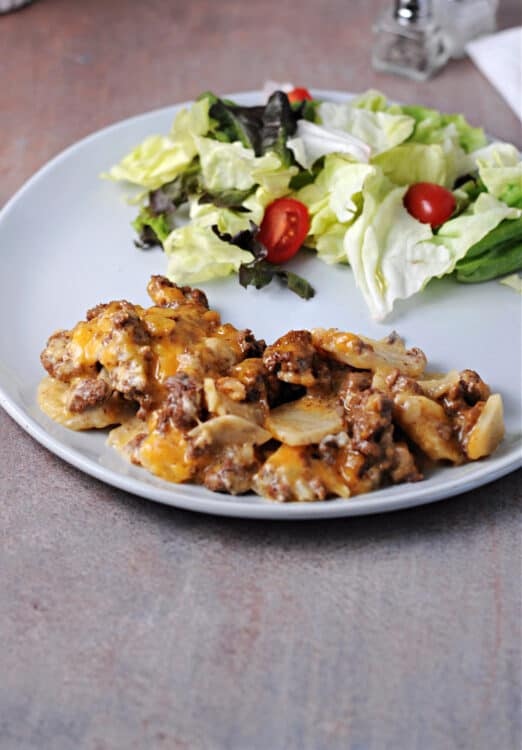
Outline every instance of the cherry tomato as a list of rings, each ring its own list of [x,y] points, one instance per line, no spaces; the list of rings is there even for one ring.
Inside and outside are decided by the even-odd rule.
[[[312,96],[309,91],[305,88],[295,88],[287,94],[288,98],[291,103],[299,102],[305,100],[312,100]]]
[[[258,238],[268,250],[267,260],[277,264],[286,262],[297,253],[309,231],[310,225],[310,220],[307,207],[301,202],[291,198],[280,198],[268,205],[260,227]]]
[[[409,213],[420,222],[429,224],[433,227],[437,227],[449,219],[455,209],[456,203],[454,195],[447,189],[439,185],[425,182],[422,182],[411,185],[405,195],[404,200],[404,204]]]

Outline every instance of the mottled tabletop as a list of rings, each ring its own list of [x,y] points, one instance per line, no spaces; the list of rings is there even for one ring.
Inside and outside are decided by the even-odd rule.
[[[0,409],[0,749],[5,750],[97,750],[159,748],[178,750],[342,750],[423,749],[517,750],[521,745],[521,472],[467,494],[415,510],[326,522],[278,523],[216,518],[160,506],[111,488],[79,472],[38,445]],[[0,206],[50,157],[88,133],[128,116],[190,98],[207,89],[224,92],[257,88],[265,78],[291,80],[302,85],[356,91],[376,86],[397,100],[425,103],[447,111],[459,111],[500,138],[522,145],[520,122],[469,60],[454,61],[424,85],[371,71],[371,24],[385,3],[374,0],[333,0],[299,3],[286,0],[239,1],[40,0],[15,13],[0,17]],[[522,23],[517,0],[500,0],[499,27]]]

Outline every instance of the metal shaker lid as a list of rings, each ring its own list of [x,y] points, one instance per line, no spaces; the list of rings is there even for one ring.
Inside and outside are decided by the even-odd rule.
[[[425,19],[431,17],[432,13],[432,5],[431,0],[395,0],[395,6],[394,17],[401,23],[406,24],[415,23],[420,19]]]

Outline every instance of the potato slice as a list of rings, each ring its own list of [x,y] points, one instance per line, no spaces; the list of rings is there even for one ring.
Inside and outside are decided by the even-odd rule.
[[[266,420],[266,427],[276,439],[290,446],[301,446],[320,442],[326,435],[339,433],[343,428],[343,420],[337,409],[331,402],[319,400],[310,396],[306,396],[296,401],[281,405],[270,412]]]
[[[454,435],[451,422],[441,406],[427,397],[408,393],[399,393],[394,400],[394,419],[406,433],[423,451],[431,460],[448,460],[456,464],[462,464],[464,457],[459,449],[458,444]]]
[[[37,396],[39,407],[45,414],[58,423],[70,429],[77,431],[92,429],[100,429],[125,422],[135,414],[135,408],[128,402],[123,401],[120,397],[114,396],[101,404],[78,413],[70,411],[67,406],[70,394],[74,386],[47,376],[40,383]]]
[[[244,443],[260,445],[271,439],[271,434],[260,426],[241,417],[234,415],[223,415],[211,419],[198,425],[188,433],[188,437],[193,444],[198,447],[214,447],[218,449],[230,445],[236,445]]]
[[[214,416],[234,415],[259,425],[263,424],[267,408],[260,402],[253,402],[239,401],[231,398],[216,386],[215,380],[211,378],[204,378],[204,391],[207,408],[210,414]],[[234,379],[229,378],[230,382]]]
[[[436,400],[444,396],[450,389],[452,387],[458,384],[459,380],[459,372],[456,370],[452,370],[444,375],[432,376],[427,379],[418,381],[420,387],[425,395],[430,398]]]
[[[326,352],[339,362],[350,365],[359,369],[367,369],[373,371],[380,369],[386,370],[395,369],[408,376],[417,378],[424,372],[427,362],[424,353],[418,349],[406,350],[396,342],[384,340],[379,341],[334,329],[313,329],[312,333],[313,343],[317,348]]]
[[[466,449],[467,455],[472,461],[487,456],[494,452],[504,436],[505,431],[503,419],[503,405],[501,396],[498,394],[493,394],[488,399],[477,421],[469,434]]]

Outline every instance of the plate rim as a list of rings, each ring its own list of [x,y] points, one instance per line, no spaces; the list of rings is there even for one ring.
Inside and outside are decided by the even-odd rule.
[[[245,503],[240,500],[221,500],[222,495],[215,493],[216,499],[191,497],[184,493],[184,485],[165,482],[166,488],[156,487],[103,466],[84,456],[77,449],[69,447],[51,435],[22,409],[7,397],[0,385],[0,405],[31,437],[67,463],[98,480],[134,495],[172,507],[215,515],[273,520],[305,520],[363,515],[370,515],[416,507],[461,494],[494,481],[522,467],[522,453],[520,441],[503,456],[496,458],[493,466],[484,462],[476,462],[476,469],[471,475],[439,482],[433,486],[426,480],[413,484],[402,484],[366,493],[347,499],[337,498],[320,502],[301,502],[279,503],[260,497],[257,503]],[[406,486],[418,490],[396,498],[390,496],[390,489],[399,492]],[[198,485],[187,485],[194,488]]]
[[[69,446],[50,434],[8,394],[0,382],[0,405],[23,430],[44,447],[75,468],[100,481],[136,496],[172,507],[220,516],[273,520],[310,520],[374,514],[416,507],[461,494],[494,481],[522,467],[522,443],[519,436],[516,443],[504,456],[487,458],[493,463],[477,462],[477,470],[463,476],[429,485],[428,480],[411,485],[403,484],[366,493],[346,500],[338,498],[327,501],[279,503],[260,497],[258,502],[248,503],[215,493],[215,498],[191,497],[184,492],[184,485],[165,482],[166,487],[157,487],[104,466],[85,456],[79,449]],[[120,128],[141,120],[176,111],[191,104],[193,99],[129,116],[101,128],[74,142],[53,156],[25,181],[0,210],[0,226],[12,209],[31,187],[61,162],[78,150]],[[353,98],[357,94],[327,89],[312,89],[315,96],[342,100]],[[259,96],[261,91],[249,90],[223,95],[232,98]],[[416,491],[400,494],[407,487],[414,487]],[[399,497],[390,496],[390,490],[395,490]]]

